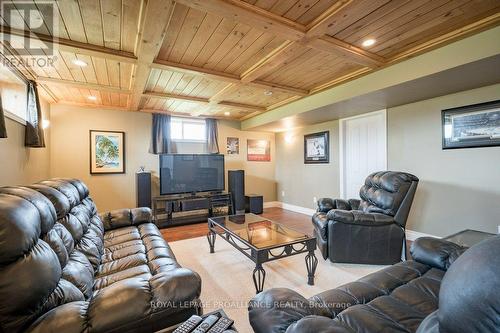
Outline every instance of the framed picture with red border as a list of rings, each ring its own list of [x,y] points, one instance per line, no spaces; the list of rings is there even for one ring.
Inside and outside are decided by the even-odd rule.
[[[270,140],[265,140],[247,139],[247,161],[260,161],[267,162],[271,161],[270,150]]]

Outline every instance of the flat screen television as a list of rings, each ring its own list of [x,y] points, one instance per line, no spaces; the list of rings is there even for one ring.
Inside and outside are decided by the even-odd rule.
[[[164,195],[175,194],[202,192],[223,191],[225,187],[225,182],[224,155],[220,154],[165,154],[160,156],[160,194]]]

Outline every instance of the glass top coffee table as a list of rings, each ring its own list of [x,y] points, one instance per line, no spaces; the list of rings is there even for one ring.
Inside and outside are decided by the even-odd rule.
[[[254,262],[256,265],[253,271],[253,279],[257,294],[263,290],[266,272],[263,268],[263,263],[303,253],[307,253],[305,260],[308,277],[308,284],[313,286],[315,272],[318,262],[314,252],[316,248],[316,238],[312,237],[270,220],[254,214],[244,214],[208,218],[208,224],[209,232],[207,236],[210,247],[210,253],[214,253],[214,247],[217,234]]]

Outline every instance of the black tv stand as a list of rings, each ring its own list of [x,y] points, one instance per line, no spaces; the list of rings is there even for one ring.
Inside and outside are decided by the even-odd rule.
[[[196,193],[197,192],[177,195],[160,196],[153,198],[153,217],[156,225],[160,228],[164,228],[168,227],[195,223],[206,222],[209,217],[232,214],[233,210],[233,205],[231,195],[226,192],[210,192]]]

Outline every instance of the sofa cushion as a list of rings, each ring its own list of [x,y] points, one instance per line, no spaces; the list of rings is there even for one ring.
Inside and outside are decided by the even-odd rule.
[[[201,283],[199,276],[195,273],[180,267],[157,227],[151,221],[151,211],[146,208],[116,211],[104,215],[107,223],[103,223],[85,185],[80,181],[72,179],[54,179],[26,187],[0,187],[0,332],[44,332],[48,331],[81,332],[92,326],[93,332],[116,331],[124,332],[150,331],[174,324],[197,312]],[[150,303],[154,300],[167,304],[178,302],[193,302],[190,309],[172,306],[154,307]]]

